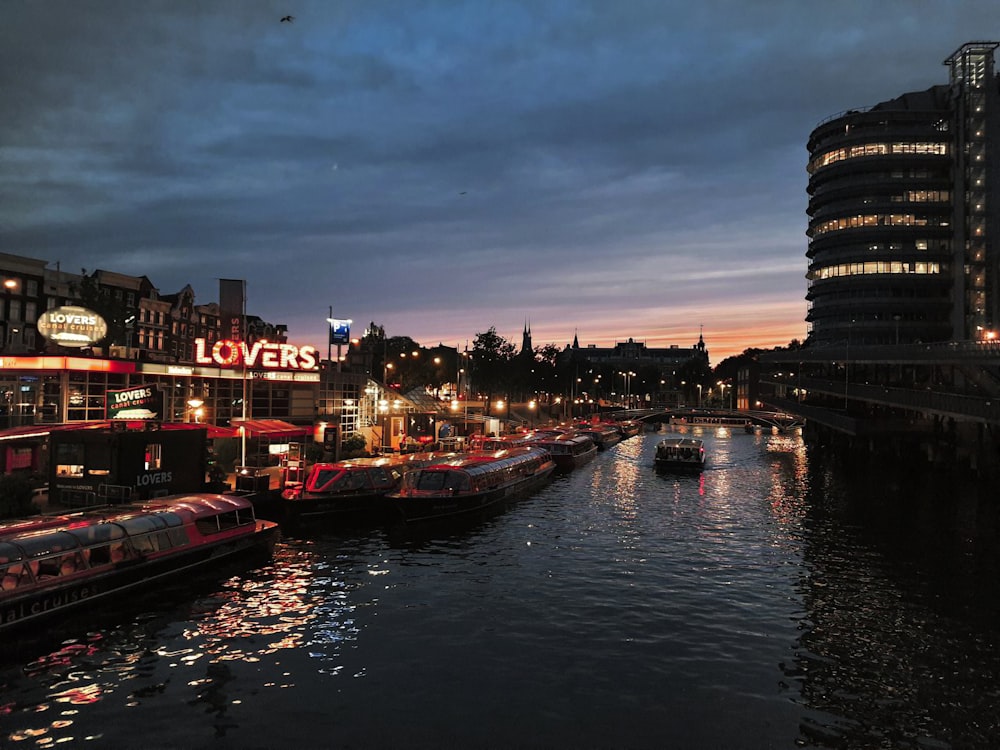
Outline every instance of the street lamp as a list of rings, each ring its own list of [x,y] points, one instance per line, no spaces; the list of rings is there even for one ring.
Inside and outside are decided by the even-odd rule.
[[[703,385],[699,383],[696,387],[698,391],[698,400],[697,405],[700,409],[702,405],[702,393]]]
[[[725,395],[725,389],[728,385],[722,381],[718,381],[717,385],[719,386],[720,390],[720,400],[722,408],[726,408]]]
[[[199,423],[204,413],[203,407],[204,401],[198,398],[192,398],[187,401],[187,404],[191,411],[191,415],[193,415],[195,423]]]

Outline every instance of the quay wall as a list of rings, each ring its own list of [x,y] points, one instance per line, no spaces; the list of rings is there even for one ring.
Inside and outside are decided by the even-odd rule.
[[[849,434],[819,422],[807,420],[803,429],[803,437],[812,454],[818,454],[856,469],[913,472],[953,473],[985,480],[1000,480],[1000,434],[990,425],[982,423],[958,422],[938,419],[922,424],[920,429],[863,434]]]

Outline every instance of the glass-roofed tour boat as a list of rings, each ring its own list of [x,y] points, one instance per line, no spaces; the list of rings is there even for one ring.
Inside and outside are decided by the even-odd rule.
[[[205,493],[195,493],[155,499],[142,504],[116,506],[55,515],[43,515],[0,524],[0,630],[31,623],[72,610],[92,607],[110,596],[152,587],[160,578],[215,568],[227,560],[258,553],[270,554],[279,535],[278,524],[256,518],[252,503],[243,497]]]

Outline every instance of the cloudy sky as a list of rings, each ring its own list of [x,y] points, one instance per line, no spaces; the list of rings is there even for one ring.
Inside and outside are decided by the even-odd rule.
[[[517,344],[527,321],[536,343],[609,345],[631,337],[653,346],[692,345],[702,325],[713,363],[750,346],[770,347],[806,336],[806,143],[810,130],[828,116],[948,82],[944,59],[967,41],[1000,40],[1000,4],[995,0],[700,0],[694,3],[665,0],[281,0],[3,0],[0,41],[0,252],[43,258],[70,271],[103,269],[148,276],[163,294],[191,283],[201,304],[218,300],[218,278],[247,279],[249,312],[288,326],[291,340],[324,348],[329,308],[360,332],[370,320],[426,345],[463,344],[491,326]]]

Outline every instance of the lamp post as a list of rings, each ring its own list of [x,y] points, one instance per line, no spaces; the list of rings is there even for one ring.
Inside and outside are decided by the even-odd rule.
[[[12,319],[11,312],[11,295],[19,288],[19,283],[17,279],[13,278],[6,278],[3,282],[5,294],[5,310],[0,310],[3,314],[3,320],[8,322],[7,328],[4,332],[4,340],[0,342],[5,352],[12,344],[13,330],[9,323]]]
[[[379,402],[379,410],[382,417],[382,431],[380,453],[384,453],[386,446],[386,431],[388,408],[388,401],[382,398]]]
[[[720,400],[721,406],[724,410],[726,408],[725,395],[725,389],[728,385],[722,381],[718,381],[717,385],[719,386],[720,390]]]
[[[702,395],[703,385],[699,383],[696,387],[698,391],[698,398],[697,405],[700,409],[702,405]]]

